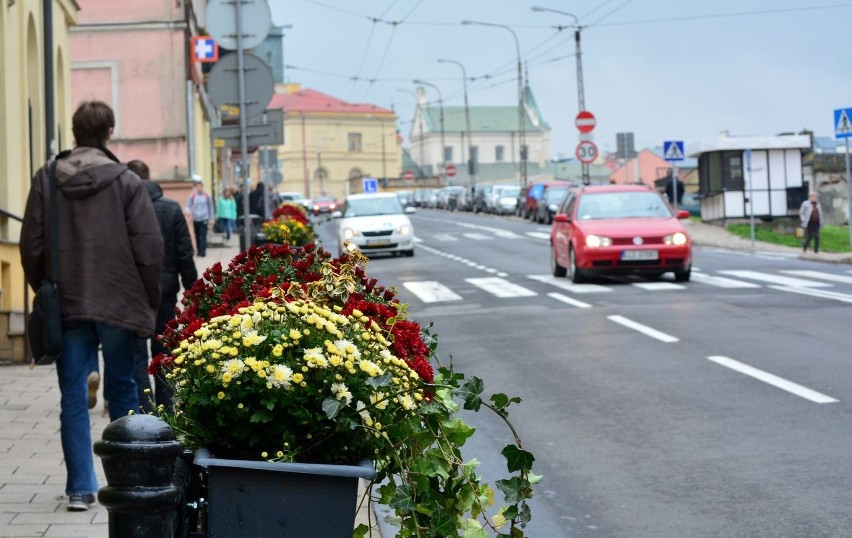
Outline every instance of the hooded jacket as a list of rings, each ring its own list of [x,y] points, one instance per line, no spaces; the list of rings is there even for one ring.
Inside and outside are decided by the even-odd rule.
[[[197,278],[197,271],[193,258],[193,248],[189,230],[181,207],[178,202],[164,197],[162,189],[159,185],[149,180],[142,181],[151,199],[164,242],[164,256],[161,283],[162,298],[164,302],[174,302],[182,284],[185,289],[189,289]]]
[[[57,162],[57,234],[59,275],[51,275],[58,281],[63,323],[82,320],[96,321],[128,329],[140,336],[153,336],[157,308],[161,300],[160,283],[163,261],[163,241],[151,201],[141,180],[105,150],[79,146]],[[27,201],[21,233],[20,249],[23,268],[28,282],[34,290],[38,289],[50,269],[49,214],[49,165],[44,165],[33,178]]]

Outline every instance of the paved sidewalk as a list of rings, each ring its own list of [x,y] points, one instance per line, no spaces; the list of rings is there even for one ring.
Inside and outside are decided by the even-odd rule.
[[[54,366],[40,366],[33,369],[23,365],[0,366],[0,537],[35,537],[50,536],[104,538],[108,537],[108,513],[103,506],[98,505],[86,512],[67,512],[64,490],[66,476],[59,433],[59,404],[60,394]],[[219,261],[225,267],[238,252],[239,239],[233,236],[228,246],[209,246],[205,258],[196,258],[200,276],[204,269]],[[109,417],[103,413],[103,399],[99,392],[97,405],[90,413],[93,441],[100,439],[104,429],[109,423]],[[101,487],[106,485],[100,460],[95,456],[95,466]],[[367,521],[367,508],[360,510],[356,524]],[[374,530],[372,538],[380,538],[380,533]]]

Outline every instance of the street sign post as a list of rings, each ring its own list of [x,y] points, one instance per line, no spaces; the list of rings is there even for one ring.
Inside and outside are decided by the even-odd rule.
[[[266,0],[241,0],[237,3],[233,0],[210,0],[205,10],[207,32],[218,42],[220,46],[230,50],[238,49],[237,28],[235,14],[235,4],[239,4],[239,8],[241,12],[241,44],[243,49],[252,49],[264,41],[271,27],[271,12]]]
[[[596,125],[596,120],[594,116],[591,112],[587,111],[582,111],[575,117],[575,124],[578,129],[581,133],[589,133],[593,131]]]
[[[456,176],[457,170],[456,166],[453,164],[447,164],[445,167],[445,174],[448,178],[452,178]]]
[[[415,179],[415,175],[413,171],[409,170],[405,171],[403,175],[403,179],[406,181],[412,181]]]
[[[598,149],[595,143],[588,140],[579,142],[575,153],[578,159],[584,164],[588,164],[594,161],[598,155]]]
[[[672,190],[673,196],[673,206],[676,213],[678,209],[677,199],[678,201],[677,167],[676,163],[685,159],[684,148],[684,141],[664,141],[663,148],[663,159],[672,163],[672,176],[673,186]]]
[[[378,193],[378,178],[367,177],[362,179],[362,188],[364,193]]]
[[[240,107],[241,100],[238,79],[239,75],[238,58],[236,54],[227,54],[212,67],[207,84],[209,97],[215,106],[228,110],[228,115],[235,111],[240,115],[239,110],[243,109],[247,120],[260,116],[269,102],[274,92],[274,80],[270,69],[264,61],[249,53],[244,53],[244,63],[243,74],[245,81],[245,94],[243,98],[244,106]]]
[[[850,175],[850,155],[849,138],[852,137],[852,108],[845,108],[834,110],[834,118],[835,134],[836,138],[843,138],[845,142],[845,175],[847,187],[848,221],[850,240],[850,244],[852,244],[852,175]]]

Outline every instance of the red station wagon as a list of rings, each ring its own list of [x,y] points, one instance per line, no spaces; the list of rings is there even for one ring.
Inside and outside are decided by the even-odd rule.
[[[666,272],[673,272],[676,281],[690,280],[692,261],[692,241],[679,220],[690,217],[688,211],[680,210],[676,214],[659,193],[648,186],[638,185],[608,185],[573,188],[555,216],[551,231],[551,272],[556,277],[568,276],[575,283],[594,275],[619,274],[639,274],[656,279]]]

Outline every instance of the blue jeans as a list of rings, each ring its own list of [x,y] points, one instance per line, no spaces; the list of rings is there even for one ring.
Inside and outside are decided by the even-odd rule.
[[[110,419],[115,420],[127,414],[129,410],[137,410],[139,406],[136,384],[133,378],[134,361],[132,348],[134,336],[132,331],[93,321],[70,322],[63,326],[63,352],[56,363],[57,372],[61,394],[60,411],[61,439],[67,474],[66,495],[97,493],[98,486],[94,468],[90,422],[88,407],[87,378],[90,372],[98,369],[98,346],[103,345],[104,369],[104,391],[109,394],[109,404]]]

